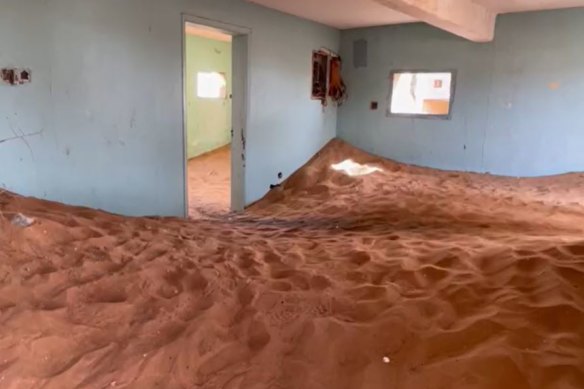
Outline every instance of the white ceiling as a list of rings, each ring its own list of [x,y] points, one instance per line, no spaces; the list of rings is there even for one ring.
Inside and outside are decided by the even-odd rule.
[[[232,36],[226,34],[218,30],[214,29],[210,27],[198,25],[191,23],[186,23],[185,30],[186,34],[191,35],[198,36],[214,40],[226,42],[232,42]]]
[[[306,19],[311,20],[333,27],[342,29],[404,23],[417,21],[408,16],[392,10],[372,0],[247,0],[257,4]],[[473,0],[477,3],[483,4],[499,13],[504,13],[575,7],[584,7],[584,0]]]
[[[584,0],[474,0],[475,3],[482,4],[499,13],[506,13],[554,9],[578,7],[584,7]]]
[[[248,1],[303,18],[341,29],[380,25],[404,23],[417,21],[408,16],[392,10],[372,0],[248,0]]]

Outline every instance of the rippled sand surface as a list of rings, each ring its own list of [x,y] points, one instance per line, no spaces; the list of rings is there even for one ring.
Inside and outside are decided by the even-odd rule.
[[[149,218],[129,218],[3,193],[0,201],[0,388],[130,388],[317,389],[584,388],[584,175],[575,174],[537,179],[513,179],[410,167],[371,156],[335,140],[300,171],[241,216],[227,215],[193,221]],[[34,225],[24,228],[10,223],[18,212],[35,219]]]

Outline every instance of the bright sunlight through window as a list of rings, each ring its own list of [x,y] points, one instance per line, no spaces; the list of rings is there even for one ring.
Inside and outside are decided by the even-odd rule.
[[[454,72],[395,72],[392,75],[392,89],[390,107],[390,114],[395,115],[423,116],[449,118],[450,114],[454,89]]]
[[[197,75],[197,95],[199,98],[216,99],[225,99],[226,97],[227,82],[226,79],[225,74],[216,72],[199,72]]]
[[[348,159],[340,163],[331,165],[332,169],[336,171],[341,171],[348,175],[352,177],[359,176],[363,176],[378,172],[384,171],[380,168],[375,166],[367,165],[360,164],[350,159]]]

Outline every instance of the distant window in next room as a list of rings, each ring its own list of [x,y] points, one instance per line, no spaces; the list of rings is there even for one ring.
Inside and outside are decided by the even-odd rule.
[[[197,95],[199,98],[218,99],[225,99],[226,97],[227,82],[225,74],[216,72],[199,72],[197,75]]]
[[[392,72],[391,81],[391,96],[389,110],[389,115],[396,115],[426,117],[449,118],[451,113],[454,91],[454,87],[455,81],[453,72],[425,72],[398,71]]]

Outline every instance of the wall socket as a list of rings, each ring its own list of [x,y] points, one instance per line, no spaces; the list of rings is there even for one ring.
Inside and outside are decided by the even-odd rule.
[[[20,68],[2,68],[0,71],[0,80],[5,83],[13,86],[25,84],[31,82],[31,73],[30,69]]]

